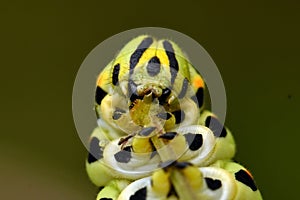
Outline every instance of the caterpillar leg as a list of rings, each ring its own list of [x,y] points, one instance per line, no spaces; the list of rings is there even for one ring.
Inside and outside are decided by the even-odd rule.
[[[163,200],[167,199],[190,200],[242,200],[240,199],[249,200],[261,200],[262,198],[260,193],[256,186],[252,177],[244,167],[236,163],[229,161],[219,161],[212,166],[199,168],[189,163],[182,162],[173,164],[173,165],[155,172],[152,176],[137,180],[130,184],[123,190],[117,200],[132,200],[136,199],[143,200]]]
[[[93,132],[91,136],[90,143],[90,147],[88,159],[86,161],[86,167],[87,173],[89,177],[94,184],[98,186],[105,186],[110,181],[116,178],[122,178],[132,180],[136,180],[136,179],[151,175],[152,171],[159,167],[160,159],[158,154],[152,155],[152,151],[143,153],[137,153],[133,152],[131,146],[123,146],[120,143],[120,139],[109,140],[106,135],[106,130],[101,127],[97,127]]]
[[[118,200],[165,200],[169,199],[170,200],[174,200],[179,199],[170,191],[172,190],[171,185],[171,183],[169,179],[171,174],[167,171],[162,170],[164,169],[159,169],[150,177],[143,178],[133,182],[123,190],[118,198]]]
[[[250,174],[244,167],[239,164],[235,163],[231,161],[218,161],[213,165],[206,167],[197,168],[202,177],[199,179],[196,178],[200,176],[195,176],[195,167],[190,165],[183,165],[184,167],[174,171],[174,174],[180,174],[180,179],[176,179],[171,176],[171,180],[180,199],[185,199],[190,200],[194,199],[221,200],[261,200],[262,198],[260,193],[256,186],[252,176]],[[187,186],[194,189],[195,193],[195,198],[185,198],[184,193],[189,189],[182,188],[181,179],[185,181]]]
[[[104,162],[104,158],[106,155],[104,151],[107,146],[107,145],[111,143],[112,139],[118,140],[119,139],[114,139],[120,137],[118,132],[116,132],[110,127],[105,124],[105,122],[100,119],[99,121],[101,121],[102,125],[94,129],[91,135],[90,140],[90,145],[88,157],[86,161],[86,167],[87,173],[91,181],[96,185],[100,187],[105,185],[110,181],[115,178],[114,173],[113,175],[112,171],[111,167]]]
[[[152,141],[163,161],[173,160],[177,160],[182,162],[187,161],[197,166],[207,166],[213,163],[218,160],[229,160],[233,158],[235,154],[236,150],[235,142],[233,137],[229,129],[222,124],[214,114],[208,111],[203,111],[200,115],[198,125],[192,125],[180,126],[168,132],[163,133],[157,138],[153,136]],[[162,138],[163,142],[158,139],[158,138]]]

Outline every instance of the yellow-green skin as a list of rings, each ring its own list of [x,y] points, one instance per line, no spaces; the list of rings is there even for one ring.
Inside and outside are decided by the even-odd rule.
[[[98,186],[105,186],[98,195],[96,199],[134,199],[133,194],[137,192],[140,184],[145,185],[147,193],[142,199],[220,199],[220,190],[208,190],[204,183],[203,178],[207,173],[211,176],[220,175],[220,179],[232,186],[221,191],[228,196],[222,199],[262,199],[258,190],[252,192],[245,186],[232,177],[236,170],[245,168],[230,161],[235,153],[235,144],[234,139],[230,131],[220,123],[215,115],[208,111],[203,110],[203,96],[204,82],[200,75],[190,63],[177,44],[169,40],[159,40],[147,35],[142,35],[130,41],[105,68],[98,77],[97,84],[95,109],[97,114],[99,127],[94,130],[91,136],[91,144],[89,157],[86,162],[87,172],[92,182]],[[180,169],[173,164],[176,163],[187,163],[192,164],[184,169]],[[169,163],[173,163],[163,171],[160,163]],[[171,188],[175,189],[175,194],[169,194]],[[162,114],[169,117],[162,118]],[[148,181],[152,179],[152,185]],[[170,92],[165,96],[166,91]]]

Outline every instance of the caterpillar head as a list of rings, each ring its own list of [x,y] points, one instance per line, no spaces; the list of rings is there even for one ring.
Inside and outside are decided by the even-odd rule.
[[[103,109],[102,113],[106,116],[104,119],[117,128],[122,130],[128,134],[138,131],[145,127],[153,126],[166,131],[171,130],[180,126],[188,125],[197,123],[200,111],[197,102],[193,99],[191,97],[195,96],[194,90],[186,78],[178,74],[176,79],[182,84],[171,84],[170,79],[167,74],[167,72],[157,74],[157,77],[153,77],[148,74],[149,63],[141,67],[135,69],[134,73],[128,73],[114,88],[112,95],[106,100],[111,101],[104,105],[102,100]],[[108,110],[112,110],[109,114],[105,114]],[[155,67],[157,64],[153,64]]]

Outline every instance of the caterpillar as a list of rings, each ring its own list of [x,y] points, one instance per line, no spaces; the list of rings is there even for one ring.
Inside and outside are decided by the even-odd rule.
[[[253,179],[249,172],[240,165],[231,161],[236,151],[234,139],[229,129],[224,126],[213,113],[204,109],[204,94],[205,84],[201,76],[188,60],[186,56],[176,43],[168,39],[157,40],[153,37],[148,35],[142,35],[128,42],[117,55],[103,70],[98,77],[96,85],[95,98],[95,109],[99,126],[91,134],[89,154],[86,163],[87,173],[93,183],[100,187],[104,187],[99,193],[97,199],[229,199],[258,199],[262,198],[254,183]],[[215,185],[217,181],[225,187],[210,189],[210,180]],[[240,178],[235,176],[240,170],[242,174]],[[166,186],[161,188],[161,184]]]

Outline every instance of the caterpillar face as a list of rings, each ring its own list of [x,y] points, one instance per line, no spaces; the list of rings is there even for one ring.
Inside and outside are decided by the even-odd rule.
[[[124,47],[117,56],[103,71],[98,77],[96,93],[96,111],[98,116],[114,127],[128,133],[136,131],[143,127],[155,124],[167,124],[164,128],[170,130],[180,125],[194,124],[197,122],[199,110],[203,105],[203,95],[204,83],[201,77],[190,64],[178,46],[170,40],[157,40],[150,36],[145,35],[134,39],[124,46]],[[191,115],[185,115],[188,111]]]

